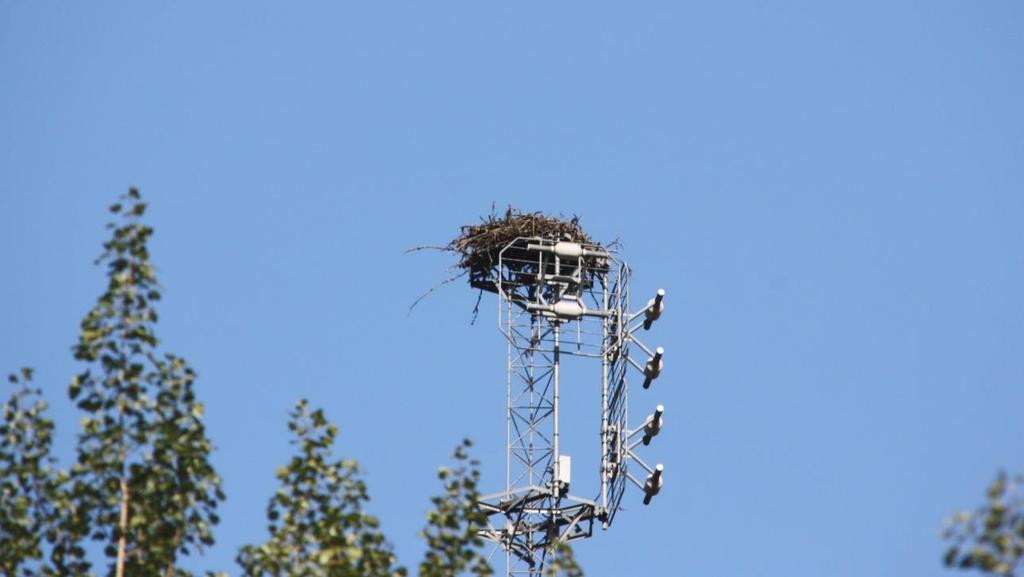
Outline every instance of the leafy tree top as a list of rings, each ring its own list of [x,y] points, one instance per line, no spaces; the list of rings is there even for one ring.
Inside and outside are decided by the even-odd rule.
[[[54,424],[45,414],[47,406],[41,399],[39,390],[31,387],[33,369],[23,368],[19,374],[11,374],[7,380],[17,387],[0,409],[0,544],[0,575],[13,576],[20,572],[31,573],[28,563],[42,558],[44,535],[53,538],[52,527],[56,514],[54,503],[57,484],[54,468],[55,463],[50,451]]]
[[[158,317],[154,304],[162,298],[147,246],[154,229],[141,222],[147,206],[134,188],[109,210],[120,219],[107,225],[112,234],[97,262],[106,264],[108,282],[106,290],[82,320],[79,340],[73,348],[74,356],[88,367],[71,381],[69,395],[84,413],[78,447],[78,462],[71,471],[78,534],[105,545],[104,550],[113,561],[109,572],[117,577],[140,575],[188,576],[178,565],[177,558],[213,544],[212,528],[219,520],[214,510],[224,497],[220,489],[221,480],[208,460],[213,449],[202,422],[203,408],[194,395],[195,373],[185,360],[172,354],[159,354],[155,327]]]
[[[337,434],[336,426],[328,422],[321,409],[311,409],[306,400],[300,400],[290,415],[288,426],[298,450],[288,464],[276,471],[280,486],[267,507],[269,539],[263,545],[242,547],[237,561],[247,576],[286,577],[396,577],[406,575],[406,569],[397,566],[391,545],[380,532],[378,519],[363,511],[369,496],[357,463],[353,460],[333,458],[333,448]]]
[[[943,535],[951,544],[944,557],[944,562],[947,566],[965,569],[975,569],[1008,577],[1014,576],[1024,560],[1024,475],[1012,477],[1001,471],[987,489],[987,503],[973,512],[959,512],[950,519]]]
[[[452,577],[465,573],[480,576],[493,575],[493,570],[481,550],[484,543],[477,531],[486,526],[486,515],[475,506],[479,498],[479,462],[469,457],[468,450],[473,444],[466,438],[453,452],[454,467],[441,466],[438,471],[438,477],[444,485],[444,492],[430,499],[434,507],[427,515],[427,524],[422,534],[427,542],[428,549],[419,567],[419,577]]]

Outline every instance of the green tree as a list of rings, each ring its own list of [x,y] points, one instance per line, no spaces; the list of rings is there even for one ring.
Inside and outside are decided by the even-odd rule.
[[[18,387],[3,405],[0,427],[0,544],[0,575],[12,577],[17,574],[50,576],[83,575],[89,568],[84,549],[78,544],[87,529],[75,523],[76,510],[68,488],[68,471],[55,469],[56,461],[51,452],[54,423],[46,414],[48,406],[41,398],[41,390],[31,387],[33,371],[24,367],[19,373],[10,375],[7,380]],[[49,550],[49,559],[43,558]]]
[[[1005,472],[1000,472],[987,490],[987,504],[972,512],[960,512],[951,518],[943,534],[944,538],[952,542],[944,557],[946,566],[977,570],[1009,577],[1014,576],[1024,557],[1024,478],[1024,474],[1011,479]]]
[[[0,575],[13,577],[23,570],[26,575],[31,573],[28,563],[43,559],[44,535],[52,531],[57,519],[52,500],[57,487],[57,479],[50,451],[54,426],[52,420],[45,416],[46,403],[40,399],[40,391],[30,387],[33,371],[24,367],[19,374],[11,374],[7,380],[18,387],[3,404],[0,426],[0,544]]]
[[[306,400],[300,400],[290,415],[288,427],[299,450],[289,463],[276,472],[281,486],[267,507],[270,540],[258,546],[243,546],[237,559],[246,576],[261,577],[393,577],[406,575],[406,569],[397,567],[393,548],[380,531],[378,520],[364,511],[364,505],[370,500],[357,463],[353,460],[333,459],[333,448],[337,433],[336,426],[328,422],[321,409],[311,410]]]
[[[434,507],[427,515],[427,524],[422,533],[428,547],[419,569],[419,577],[453,577],[465,572],[479,576],[493,575],[493,570],[481,550],[484,544],[477,531],[486,525],[486,515],[476,507],[479,496],[478,486],[480,477],[479,462],[469,458],[468,451],[472,444],[467,438],[455,450],[453,455],[454,467],[441,466],[438,471],[438,476],[444,487],[444,492],[430,499]]]
[[[153,230],[140,222],[147,206],[134,188],[110,209],[121,221],[107,225],[113,233],[97,263],[106,263],[108,287],[82,321],[79,341],[73,350],[75,358],[88,364],[87,369],[72,380],[68,394],[85,414],[78,442],[78,461],[72,469],[72,498],[77,508],[72,531],[86,528],[90,539],[101,542],[112,563],[108,573],[117,577],[186,576],[191,574],[178,567],[178,557],[213,544],[212,526],[219,522],[214,509],[224,496],[220,489],[221,481],[208,460],[213,447],[206,437],[202,419],[203,409],[192,390],[196,374],[181,357],[157,352],[158,340],[153,331],[158,318],[154,305],[161,295],[147,246]]]
[[[190,577],[179,565],[179,557],[212,545],[217,506],[224,498],[221,481],[209,461],[212,448],[203,423],[203,407],[194,394],[195,372],[182,357],[158,353],[156,302],[162,298],[147,247],[153,230],[141,222],[147,206],[134,188],[109,210],[121,219],[107,226],[112,232],[97,263],[106,263],[108,286],[84,319],[73,356],[88,366],[72,380],[67,394],[84,413],[77,448],[77,461],[69,471],[57,470],[50,452],[54,427],[38,390],[30,387],[32,372],[28,368],[8,379],[18,388],[4,404],[0,426],[0,576],[91,577],[86,549],[98,543],[110,561],[105,574],[115,577]],[[337,431],[320,410],[313,410],[302,400],[290,415],[289,427],[300,450],[277,474],[282,486],[267,506],[270,539],[262,545],[242,547],[237,560],[247,576],[316,577],[403,577],[408,572],[397,564],[392,546],[380,530],[378,520],[363,510],[370,497],[356,462],[331,457]],[[434,497],[423,534],[428,548],[419,568],[421,577],[492,576],[478,531],[487,521],[478,507],[479,463],[468,456],[469,440],[456,447],[453,466],[438,469],[444,492]],[[582,577],[569,547],[562,545],[550,552],[547,568],[550,576]]]

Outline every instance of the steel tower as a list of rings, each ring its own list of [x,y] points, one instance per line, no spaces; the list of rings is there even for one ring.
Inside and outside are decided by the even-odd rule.
[[[541,576],[549,553],[556,544],[592,537],[595,522],[608,529],[620,508],[628,483],[641,488],[647,505],[662,487],[662,464],[651,468],[634,452],[661,431],[663,407],[659,405],[636,429],[628,426],[629,365],[639,371],[645,389],[662,373],[664,349],[651,350],[636,337],[637,330],[648,329],[664,310],[663,289],[638,312],[629,313],[630,267],[603,248],[558,238],[517,238],[500,251],[495,288],[499,298],[499,327],[507,340],[507,425],[506,490],[481,497],[479,505],[488,516],[488,527],[480,532],[483,537],[501,546],[506,555],[506,575]],[[599,401],[600,479],[598,494],[589,499],[571,494],[571,458],[560,451],[559,405],[562,355],[588,358],[600,365],[599,378],[594,378],[593,395]],[[645,355],[639,363],[629,355],[634,347]],[[630,472],[633,464],[644,472],[639,479]]]

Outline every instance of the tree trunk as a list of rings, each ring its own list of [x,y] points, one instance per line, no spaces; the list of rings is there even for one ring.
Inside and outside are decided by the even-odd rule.
[[[128,528],[129,491],[126,477],[122,476],[120,481],[121,489],[121,498],[119,528],[119,536],[117,548],[117,556],[115,577],[124,577],[124,569],[127,545],[126,537]]]

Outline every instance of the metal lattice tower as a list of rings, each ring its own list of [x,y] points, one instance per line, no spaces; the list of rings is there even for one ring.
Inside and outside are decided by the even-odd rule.
[[[480,534],[500,546],[506,554],[506,575],[542,575],[548,553],[556,544],[592,537],[595,521],[607,530],[620,509],[627,485],[632,483],[643,491],[646,505],[662,486],[662,466],[650,467],[633,452],[640,444],[646,445],[661,430],[663,409],[661,405],[635,429],[628,428],[628,366],[640,371],[645,389],[661,373],[663,349],[649,350],[634,334],[641,328],[648,329],[664,309],[662,290],[638,312],[628,313],[630,268],[602,247],[548,238],[518,238],[501,250],[495,283],[499,300],[499,328],[507,339],[507,429],[506,490],[482,497],[479,506],[488,515],[489,525]],[[571,459],[560,451],[559,412],[562,356],[566,355],[592,359],[601,366],[593,390],[600,398],[600,490],[591,500],[570,493]],[[642,364],[630,358],[630,350],[634,345],[646,354]],[[632,463],[646,472],[642,482],[630,473]]]

